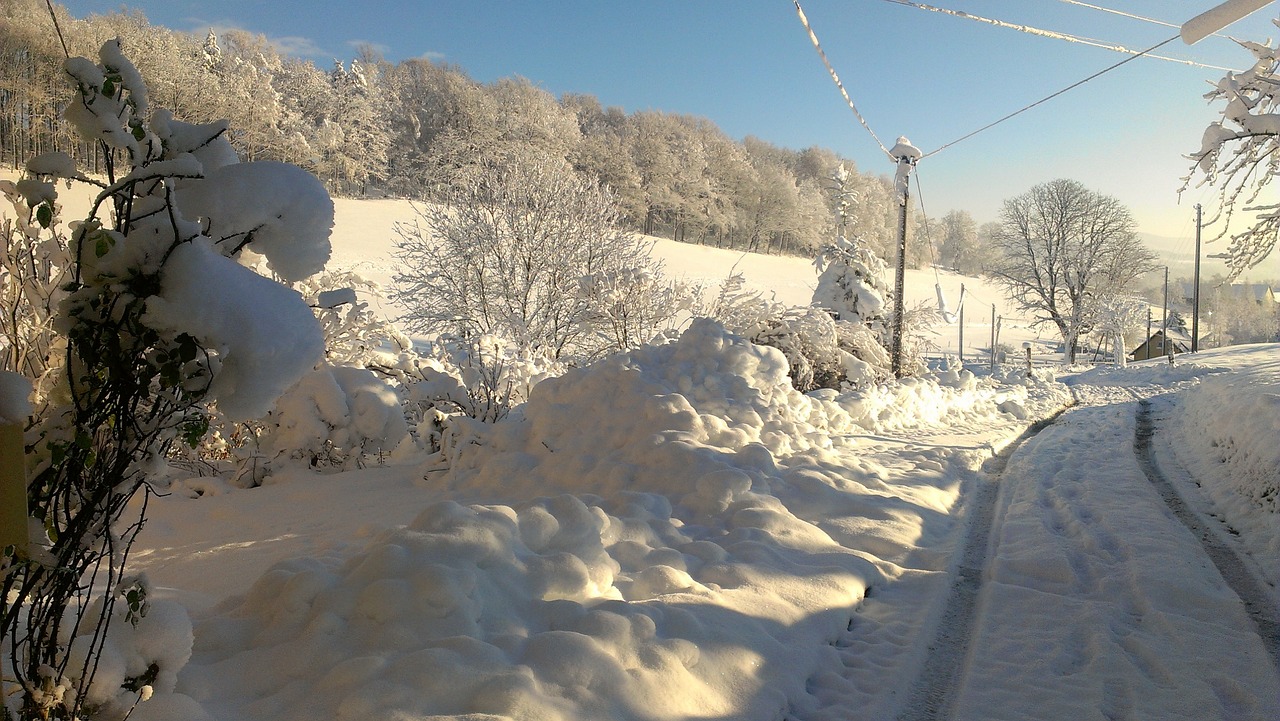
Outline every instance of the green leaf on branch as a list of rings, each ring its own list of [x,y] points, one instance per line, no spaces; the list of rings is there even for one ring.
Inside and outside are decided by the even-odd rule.
[[[190,420],[183,424],[181,431],[183,441],[191,448],[196,448],[200,442],[209,431],[210,423],[208,417],[201,417],[201,418]]]
[[[36,217],[37,221],[42,228],[47,229],[52,225],[53,210],[48,200],[37,207],[36,212]]]
[[[94,240],[94,250],[96,257],[100,258],[107,254],[114,245],[114,239],[110,234],[103,232],[95,233]]]

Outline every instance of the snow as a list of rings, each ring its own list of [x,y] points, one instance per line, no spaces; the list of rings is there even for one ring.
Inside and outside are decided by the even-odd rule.
[[[78,171],[74,160],[64,152],[54,151],[31,158],[26,164],[26,168],[29,173],[36,175],[48,175],[58,178],[73,178],[82,177]]]
[[[1280,676],[1245,611],[1191,532],[1171,517],[1134,458],[1135,418],[1147,398],[1155,424],[1153,447],[1176,488],[1261,577],[1280,583],[1280,515],[1273,509],[1280,347],[1270,345],[1212,351],[1121,368],[1064,369],[949,365],[928,376],[847,393],[794,391],[780,351],[751,345],[710,321],[693,321],[673,343],[641,349],[539,382],[510,417],[496,424],[457,422],[445,442],[447,458],[397,456],[385,465],[334,472],[282,468],[266,486],[244,490],[197,477],[174,483],[175,493],[149,499],[149,520],[130,556],[132,570],[147,573],[158,612],[155,630],[126,628],[109,668],[126,670],[162,645],[165,673],[130,718],[232,720],[333,718],[602,720],[895,718],[904,712],[947,613],[965,539],[982,531],[978,491],[998,482],[988,563],[969,577],[981,579],[968,652],[952,658],[954,718],[1057,718],[1270,719],[1280,716]],[[314,339],[298,338],[292,359],[257,358],[252,351],[264,336],[291,332],[289,318],[269,325],[208,305],[211,288],[259,298],[252,274],[199,241],[176,251],[148,320],[197,328],[224,356],[218,407],[248,414],[267,393],[248,370],[319,361]],[[372,376],[322,368],[284,400],[283,416],[326,421],[301,433],[398,437],[391,398]],[[733,268],[788,302],[807,304],[818,278],[810,263],[659,242],[670,275],[720,280]],[[414,216],[407,202],[337,201],[333,257],[378,281],[391,276],[392,221]],[[976,279],[929,271],[908,274],[908,299],[932,300],[936,280],[983,303],[999,296]],[[971,313],[966,357],[990,342],[989,307]],[[1008,345],[1035,338],[1000,306]],[[1055,423],[1020,446],[1020,434],[1074,402]],[[992,470],[996,453],[1016,449],[1003,473]],[[942,351],[959,343],[948,326],[935,341]],[[322,411],[288,411],[288,403],[325,405]]]
[[[1215,512],[1240,534],[1240,538],[1257,561],[1269,584],[1280,586],[1280,475],[1280,380],[1280,358],[1274,345],[1243,346],[1228,354],[1220,351],[1204,354],[1227,365],[1230,371],[1209,376],[1183,394],[1182,412],[1171,418],[1169,452],[1189,471],[1209,499]]]
[[[276,398],[323,358],[324,341],[310,310],[296,291],[283,286],[219,254],[205,237],[178,246],[163,268],[160,293],[148,301],[145,322],[155,329],[189,333],[203,346],[218,353],[221,366],[209,390],[220,411],[236,421],[264,416]]]
[[[1182,26],[1180,32],[1181,37],[1186,44],[1191,45],[1211,34],[1219,32],[1227,26],[1269,4],[1273,0],[1228,0],[1185,22]]]
[[[332,201],[320,181],[306,171],[294,165],[271,160],[226,165],[206,172],[201,180],[190,181],[181,188],[177,203],[187,219],[204,219],[207,234],[216,239],[228,255],[244,242],[255,252],[266,257],[272,270],[287,281],[301,280],[322,270],[331,255],[330,236],[334,213]]]
[[[1254,632],[1242,605],[1205,556],[1198,539],[1170,515],[1131,451],[1135,430],[1134,399],[1126,392],[1114,392],[1110,402],[1080,409],[1032,440],[1010,463],[1006,475],[1034,480],[1008,487],[992,544],[996,549],[981,603],[984,612],[975,632],[974,654],[984,662],[971,664],[953,719],[1099,718],[1275,718],[1280,711],[1275,666]],[[1195,392],[1192,378],[1205,370],[1191,366],[1162,378]],[[1143,396],[1151,393],[1146,384],[1123,386]],[[1137,369],[1127,376],[1140,378],[1150,369]],[[1009,624],[1026,625],[1020,632],[1010,633]],[[1114,381],[1112,374],[1097,374],[1099,381]]]

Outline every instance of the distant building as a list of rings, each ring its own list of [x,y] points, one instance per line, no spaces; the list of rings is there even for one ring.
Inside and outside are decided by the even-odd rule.
[[[1201,299],[1204,300],[1214,293],[1218,293],[1232,298],[1252,300],[1256,304],[1270,310],[1275,309],[1280,302],[1280,289],[1273,288],[1265,283],[1234,283],[1223,286],[1215,286],[1208,283],[1201,283]],[[1194,284],[1185,282],[1180,284],[1180,290],[1182,301],[1188,304],[1193,303]]]
[[[1174,355],[1189,352],[1191,347],[1191,338],[1186,333],[1170,328],[1167,338],[1167,346],[1165,333],[1158,330],[1130,353],[1130,359],[1136,361],[1155,358],[1168,357],[1170,349]]]

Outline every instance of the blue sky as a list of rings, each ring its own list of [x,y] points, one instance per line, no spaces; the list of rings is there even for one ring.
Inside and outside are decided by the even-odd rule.
[[[706,116],[734,139],[752,135],[791,149],[822,145],[854,159],[862,170],[891,173],[892,166],[846,106],[813,49],[790,0],[650,0],[646,2],[473,0],[263,2],[259,0],[133,0],[126,5],[140,9],[156,24],[203,34],[210,28],[236,27],[265,35],[290,51],[328,67],[334,58],[350,58],[360,43],[375,45],[392,62],[419,55],[461,66],[479,82],[519,74],[552,93],[588,93],[628,111],[652,109]],[[918,171],[925,211],[932,217],[965,208],[980,222],[995,219],[1002,201],[1056,177],[1074,178],[1129,205],[1144,232],[1179,238],[1193,237],[1195,202],[1212,203],[1207,191],[1191,192],[1179,204],[1176,191],[1190,164],[1182,156],[1197,148],[1202,131],[1217,113],[1201,96],[1224,72],[1141,58],[921,162]],[[877,0],[800,0],[829,58],[865,117],[886,146],[904,134],[926,153],[1124,58],[1118,53]],[[928,4],[1144,50],[1178,30],[1061,0],[933,0]],[[1216,4],[1218,0],[1093,0],[1092,4],[1177,25]],[[1248,54],[1227,39],[1211,37],[1190,48],[1177,39],[1160,53],[1240,70],[1250,63]],[[1227,28],[1232,35],[1262,41],[1280,34],[1271,21],[1280,11],[1278,2]],[[64,3],[76,17],[120,8],[120,0],[76,0]]]

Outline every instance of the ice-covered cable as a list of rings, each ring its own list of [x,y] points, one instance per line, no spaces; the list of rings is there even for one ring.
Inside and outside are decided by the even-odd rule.
[[[1145,50],[1130,56],[1089,76],[1043,98],[1027,105],[963,136],[945,144],[930,152],[924,154],[921,159],[929,157],[987,130],[1092,80],[1123,65],[1147,54],[1156,49],[1177,39],[1180,37],[1176,35]]]
[[[1120,45],[1060,32],[988,18],[961,11],[948,9],[907,0],[883,0],[886,2],[944,14],[985,23],[1030,34],[1077,43],[1125,54],[1135,57],[1144,56],[1166,61],[1197,67],[1230,72],[1231,68],[1204,64],[1184,59],[1151,54],[1150,50],[1138,51]]]
[[[897,161],[871,128],[856,106],[840,80],[838,75],[830,63],[798,0],[793,0],[799,18],[808,34],[811,41],[831,77],[857,119],[872,137],[881,149],[890,160],[896,163]]]

